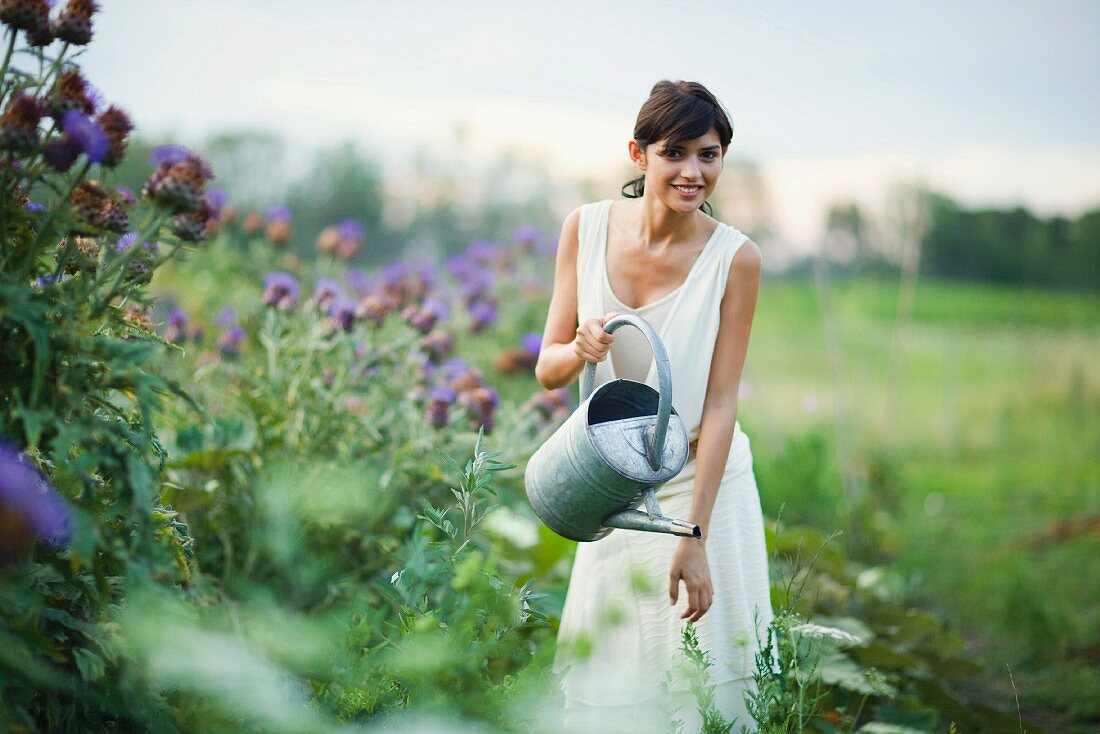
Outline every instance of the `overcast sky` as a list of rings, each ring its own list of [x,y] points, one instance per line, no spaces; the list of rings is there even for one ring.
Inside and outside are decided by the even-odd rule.
[[[487,152],[503,145],[525,149],[561,173],[613,180],[620,169],[637,110],[656,79],[697,79],[712,89],[730,111],[736,128],[730,155],[756,160],[763,168],[785,236],[804,243],[813,238],[825,203],[847,196],[873,203],[891,180],[914,177],[973,204],[1025,203],[1043,213],[1075,213],[1100,202],[1100,2],[596,2],[299,2],[268,0],[102,0],[95,40],[82,60],[89,76],[105,95],[131,112],[144,132],[194,141],[211,132],[245,128],[270,128],[304,149],[351,137],[386,164],[399,164],[416,144],[442,145],[459,122],[472,127],[471,150]]]

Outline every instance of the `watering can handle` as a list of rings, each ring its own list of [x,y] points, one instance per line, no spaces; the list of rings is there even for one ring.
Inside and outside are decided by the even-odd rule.
[[[655,424],[646,429],[647,458],[652,469],[656,471],[660,468],[671,410],[672,385],[669,361],[666,351],[658,335],[649,323],[642,318],[631,314],[622,314],[609,319],[604,325],[605,332],[610,334],[623,325],[630,325],[640,330],[646,338],[654,355],[659,385],[659,398],[658,411]],[[581,402],[586,401],[593,391],[595,377],[596,363],[587,362],[581,376]]]

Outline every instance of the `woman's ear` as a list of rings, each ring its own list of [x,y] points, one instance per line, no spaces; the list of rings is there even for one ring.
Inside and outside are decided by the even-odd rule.
[[[646,156],[645,152],[637,142],[638,141],[631,139],[628,144],[628,151],[631,159],[635,166],[642,171],[645,171],[646,163]]]

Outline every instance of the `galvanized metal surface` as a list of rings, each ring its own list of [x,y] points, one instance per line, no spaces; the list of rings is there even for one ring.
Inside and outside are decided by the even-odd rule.
[[[595,363],[589,363],[581,377],[582,402],[574,412],[532,456],[525,471],[525,487],[533,508],[544,523],[558,534],[577,541],[592,541],[606,536],[613,527],[699,537],[699,530],[694,524],[661,516],[654,490],[680,473],[688,458],[688,433],[671,405],[671,372],[667,355],[654,329],[643,319],[634,315],[622,315],[609,320],[604,328],[609,333],[626,324],[642,330],[654,352],[660,391],[633,380],[613,380],[592,393]],[[634,510],[645,500],[647,513]]]

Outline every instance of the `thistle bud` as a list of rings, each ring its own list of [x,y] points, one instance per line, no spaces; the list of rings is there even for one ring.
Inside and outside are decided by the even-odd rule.
[[[49,17],[50,3],[46,0],[0,0],[0,21],[17,30],[36,31],[49,26]]]
[[[376,327],[381,326],[390,312],[390,309],[386,301],[380,297],[375,295],[369,295],[364,297],[358,302],[355,313],[356,317],[365,320]]]
[[[23,154],[34,150],[38,143],[38,126],[44,111],[41,104],[36,98],[21,93],[13,98],[4,113],[0,117],[0,149],[15,154]]]
[[[134,127],[128,115],[122,110],[112,105],[97,117],[98,125],[104,132],[108,140],[107,151],[102,161],[103,165],[113,168],[121,162],[124,156],[128,142],[127,137]]]
[[[52,33],[55,37],[74,45],[86,45],[92,40],[92,15],[99,9],[97,3],[92,0],[69,0],[67,5],[50,25]]]
[[[437,363],[453,352],[455,346],[452,335],[448,331],[442,330],[436,330],[419,340],[418,345],[420,349],[424,352],[430,361]]]
[[[213,175],[206,163],[197,156],[189,153],[180,161],[175,155],[160,157],[161,161],[150,178],[143,186],[142,194],[174,212],[193,212],[199,209],[202,202],[202,188]],[[153,161],[159,160],[155,150]]]

